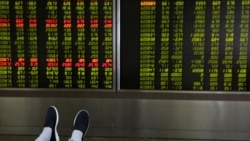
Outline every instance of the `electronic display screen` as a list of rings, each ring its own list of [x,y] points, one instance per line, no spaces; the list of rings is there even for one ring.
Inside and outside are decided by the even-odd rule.
[[[120,25],[121,46],[120,50],[121,70],[121,76],[120,89],[155,90],[183,90],[206,91],[246,91],[250,90],[250,82],[249,53],[249,40],[250,0],[121,0]]]
[[[112,0],[1,0],[0,3],[0,88],[63,88],[96,89],[113,89],[113,4]]]

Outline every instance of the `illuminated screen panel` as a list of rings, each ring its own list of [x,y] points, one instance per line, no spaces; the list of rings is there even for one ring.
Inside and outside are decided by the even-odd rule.
[[[113,22],[112,10],[113,5],[112,0],[1,0],[0,3],[0,88],[60,88],[113,89],[113,53],[112,32]]]
[[[121,78],[120,89],[157,90],[171,90],[224,91],[246,91],[250,90],[249,75],[250,71],[248,66],[249,62],[249,39],[250,1],[248,0],[159,0],[121,0],[121,34],[121,47],[120,51],[121,69]]]

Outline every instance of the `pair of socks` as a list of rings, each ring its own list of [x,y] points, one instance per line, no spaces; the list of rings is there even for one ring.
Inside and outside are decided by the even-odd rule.
[[[48,127],[44,127],[43,130],[39,136],[35,141],[50,141],[52,133],[52,128]],[[70,141],[82,141],[83,132],[82,132],[79,130],[73,130],[72,134],[69,140]]]

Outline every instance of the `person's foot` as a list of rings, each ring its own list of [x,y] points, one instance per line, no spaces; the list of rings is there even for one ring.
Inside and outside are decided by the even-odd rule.
[[[74,121],[74,125],[72,135],[70,140],[75,141],[83,140],[84,137],[87,132],[89,126],[90,118],[89,120],[89,115],[88,111],[84,110],[80,110],[76,115]]]
[[[57,126],[59,121],[59,117],[57,109],[55,106],[50,106],[47,111],[45,123],[44,127],[50,127],[52,130],[52,134],[50,140],[51,141],[59,141],[59,138],[57,130]]]

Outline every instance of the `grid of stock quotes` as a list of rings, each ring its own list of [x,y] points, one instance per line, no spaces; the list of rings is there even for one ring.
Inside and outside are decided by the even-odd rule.
[[[0,88],[66,88],[113,89],[113,45],[112,41],[113,31],[112,14],[113,5],[112,0],[1,0],[0,3]]]
[[[121,89],[159,90],[169,90],[226,91],[246,91],[250,90],[249,75],[250,71],[248,66],[249,62],[249,40],[250,0],[153,0],[121,0]]]

